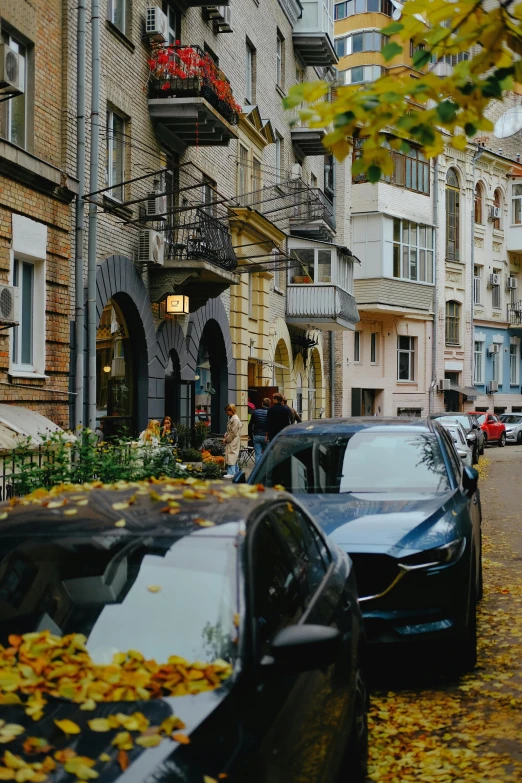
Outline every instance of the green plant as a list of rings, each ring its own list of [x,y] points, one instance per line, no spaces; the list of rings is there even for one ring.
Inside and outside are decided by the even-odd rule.
[[[202,422],[197,422],[194,427],[192,433],[191,443],[194,448],[200,449],[203,445],[208,436],[208,431],[209,429],[206,423]]]
[[[174,428],[177,434],[177,447],[181,450],[191,447],[191,428],[183,424],[175,424]]]
[[[212,461],[204,462],[201,470],[203,478],[208,479],[219,479],[223,476],[223,471],[222,467],[218,464]]]
[[[202,456],[200,451],[196,449],[192,448],[186,448],[180,451],[180,455],[181,459],[186,462],[202,462]]]

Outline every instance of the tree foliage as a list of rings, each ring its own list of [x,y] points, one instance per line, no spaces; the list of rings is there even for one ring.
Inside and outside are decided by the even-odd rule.
[[[478,133],[492,130],[493,126],[486,113],[491,99],[501,99],[504,93],[522,81],[522,3],[506,0],[487,11],[485,0],[409,0],[404,7],[401,19],[385,27],[382,32],[393,37],[382,53],[386,62],[401,55],[411,39],[414,47],[413,68],[397,69],[366,85],[338,86],[331,95],[331,85],[325,82],[299,84],[292,87],[285,101],[286,108],[294,109],[304,102],[308,105],[298,113],[311,128],[330,127],[324,143],[341,161],[349,154],[354,138],[365,138],[361,158],[354,162],[354,174],[365,172],[370,182],[393,172],[392,150],[407,151],[409,142],[414,142],[428,158],[442,152],[448,140],[456,149],[465,149],[468,140]],[[469,52],[469,58],[459,62],[448,76],[438,76],[434,71],[435,62],[448,55],[456,55]],[[391,143],[384,147],[385,132]]]

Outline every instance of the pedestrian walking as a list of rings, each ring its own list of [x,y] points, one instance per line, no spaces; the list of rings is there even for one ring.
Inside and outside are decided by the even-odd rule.
[[[287,426],[289,426],[292,422],[292,415],[290,410],[287,406],[283,404],[283,395],[277,392],[272,396],[273,405],[267,410],[267,430],[268,440],[270,441]]]
[[[292,415],[292,422],[290,423],[301,423],[302,419],[300,415],[292,406],[288,405],[287,397],[283,396],[283,405],[286,405],[289,409]]]
[[[262,407],[254,410],[251,415],[248,428],[248,434],[253,444],[255,455],[255,460],[256,464],[259,462],[267,446],[268,441],[267,428],[267,422],[268,410],[270,407],[270,398],[264,398],[262,402]]]
[[[236,406],[233,404],[228,404],[225,409],[228,417],[227,429],[224,437],[225,451],[225,463],[227,467],[227,473],[223,478],[233,478],[239,470],[237,464],[240,448],[240,432],[242,428],[242,423],[236,413]]]

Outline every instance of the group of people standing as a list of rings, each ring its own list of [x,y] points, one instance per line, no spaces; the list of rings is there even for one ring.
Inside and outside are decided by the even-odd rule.
[[[272,396],[272,401],[268,398],[263,398],[261,407],[253,410],[251,414],[248,426],[248,437],[254,448],[256,464],[260,460],[268,444],[278,433],[291,424],[302,422],[299,414],[293,407],[288,405],[287,397],[277,392]],[[233,478],[239,470],[238,463],[242,423],[237,415],[235,405],[229,404],[225,409],[229,418],[224,438],[225,448],[225,462],[227,466],[227,474],[224,478]]]

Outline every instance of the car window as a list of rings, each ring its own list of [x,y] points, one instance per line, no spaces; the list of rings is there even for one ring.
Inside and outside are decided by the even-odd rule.
[[[441,434],[444,441],[454,478],[457,485],[460,483],[461,469],[461,460],[457,453],[452,439],[444,429]]]
[[[521,423],[522,419],[521,415],[506,414],[502,414],[504,415],[500,416],[500,421],[504,423],[517,424]]]
[[[253,593],[253,606],[258,655],[262,656],[269,653],[271,643],[279,631],[288,626],[298,622],[304,611],[303,600],[296,572],[290,564],[289,556],[285,555],[279,539],[275,534],[272,519],[268,514],[257,525],[254,531],[251,550],[250,577]]]
[[[312,526],[302,513],[290,503],[286,503],[277,507],[273,512],[273,516],[277,533],[281,536],[283,545],[287,547],[294,566],[296,570],[306,606],[308,605],[323,579],[327,570],[327,565],[318,546],[317,535],[314,536]]]
[[[483,425],[486,421],[487,420],[487,416],[485,414],[481,414],[483,415],[478,416],[477,420],[479,424],[479,425]]]

